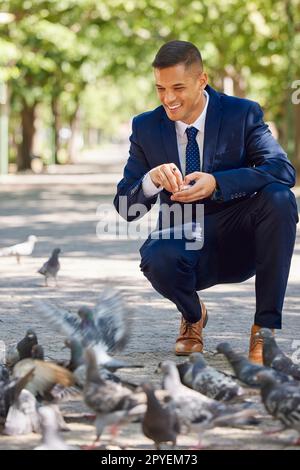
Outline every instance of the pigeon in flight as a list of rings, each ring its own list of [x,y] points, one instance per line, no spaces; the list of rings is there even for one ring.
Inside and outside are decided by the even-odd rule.
[[[113,372],[119,368],[131,366],[125,362],[112,358],[109,353],[121,348],[126,344],[129,334],[130,319],[129,310],[119,293],[110,288],[102,292],[95,307],[91,308],[86,306],[80,308],[76,316],[65,310],[59,309],[48,302],[35,301],[39,311],[57,327],[59,332],[64,332],[69,339],[76,339],[81,343],[83,348],[92,347],[96,354],[97,363],[104,366]],[[134,367],[142,367],[137,365]]]
[[[71,352],[71,358],[69,362],[65,367],[70,370],[73,374],[76,385],[81,389],[83,389],[86,379],[86,372],[87,368],[84,359],[84,351],[81,342],[74,338],[73,339],[65,341],[65,345],[70,348]],[[100,374],[104,380],[110,380],[117,383],[120,383],[125,386],[132,390],[136,390],[139,386],[130,382],[121,379],[110,371],[110,370],[102,366],[97,366]],[[136,367],[134,366],[128,365],[128,367]]]
[[[260,365],[252,363],[246,358],[240,354],[236,353],[227,342],[218,344],[216,349],[218,353],[224,354],[232,368],[237,378],[242,382],[250,387],[254,387],[259,388],[259,384],[257,380],[257,374],[262,371],[269,370],[273,373],[276,380],[282,382],[282,383],[292,381],[292,377],[287,375],[282,372],[276,371]]]
[[[276,370],[292,376],[295,380],[300,380],[300,365],[295,363],[281,350],[277,344],[275,339],[271,331],[267,328],[263,328],[257,333],[263,340],[263,359],[264,365],[272,368]]]
[[[50,257],[37,272],[45,276],[45,285],[47,288],[48,284],[48,278],[53,278],[55,281],[56,287],[57,285],[57,276],[58,272],[60,269],[60,263],[58,258],[61,251],[61,249],[59,248],[55,248],[52,253]]]
[[[25,242],[20,243],[15,245],[4,248],[0,250],[0,256],[15,256],[18,263],[19,264],[22,256],[30,256],[33,252],[35,244],[37,241],[37,237],[33,235],[30,235]]]

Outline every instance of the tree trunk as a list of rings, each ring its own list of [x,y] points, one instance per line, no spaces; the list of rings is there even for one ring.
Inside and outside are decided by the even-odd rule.
[[[35,118],[36,102],[31,107],[25,102],[23,102],[23,108],[21,112],[22,139],[18,149],[17,164],[18,171],[30,169],[31,167],[31,159],[33,147],[33,143],[35,131],[35,124],[34,122]]]
[[[68,144],[68,162],[71,163],[75,162],[78,152],[78,132],[80,128],[80,110],[79,105],[78,105],[76,110],[71,119],[70,122],[71,135]]]
[[[54,150],[53,148],[55,159],[55,164],[60,164],[59,160],[58,159],[59,151],[60,147],[59,134],[61,126],[59,108],[59,101],[58,97],[53,97],[51,102],[51,106],[53,117],[53,134],[54,132],[53,142]]]

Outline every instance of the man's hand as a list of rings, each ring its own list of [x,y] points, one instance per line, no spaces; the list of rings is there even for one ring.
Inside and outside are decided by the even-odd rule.
[[[195,181],[195,184],[188,189],[181,191],[177,192],[171,196],[171,201],[185,202],[189,203],[210,197],[214,191],[216,187],[216,181],[213,175],[207,173],[199,172],[194,172],[184,177],[184,184],[187,185],[191,183],[191,181]]]
[[[172,164],[165,164],[158,166],[154,168],[149,172],[152,182],[158,187],[162,186],[163,188],[172,193],[176,192],[180,190],[180,186],[183,184],[183,180],[182,175],[180,171],[175,164],[171,163]]]

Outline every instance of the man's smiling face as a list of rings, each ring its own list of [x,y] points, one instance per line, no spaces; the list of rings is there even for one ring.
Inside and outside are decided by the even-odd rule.
[[[205,104],[205,99],[203,95],[203,90],[207,83],[207,75],[200,69],[198,65],[192,65],[188,67],[181,63],[173,66],[160,69],[155,68],[154,73],[156,81],[156,87],[159,98],[170,120],[177,121],[179,120],[189,124],[193,123],[201,113]]]

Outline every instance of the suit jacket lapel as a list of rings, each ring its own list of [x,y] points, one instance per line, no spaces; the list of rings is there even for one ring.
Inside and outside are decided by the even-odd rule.
[[[203,156],[202,171],[207,173],[211,172],[213,168],[214,160],[220,127],[221,123],[222,115],[222,108],[220,99],[218,93],[214,89],[207,85],[207,87],[205,88],[209,95],[209,100],[205,124],[204,142],[203,151]]]
[[[165,152],[167,157],[167,161],[170,163],[175,163],[178,168],[182,171],[179,158],[177,140],[175,125],[175,123],[168,118],[164,110],[163,111],[164,115],[161,121],[161,133]]]

